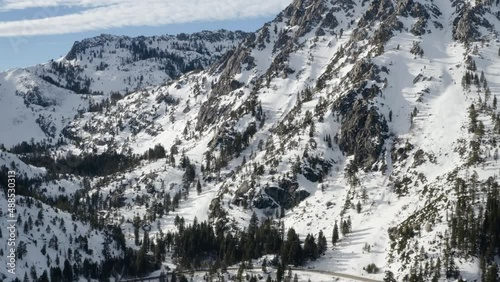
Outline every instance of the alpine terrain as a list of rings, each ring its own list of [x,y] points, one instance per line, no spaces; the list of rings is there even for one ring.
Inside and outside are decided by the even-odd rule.
[[[0,187],[1,228],[0,277],[6,281],[125,281],[139,277],[167,277],[169,281],[395,281],[500,281],[500,191],[499,182],[500,111],[496,96],[500,95],[500,2],[457,0],[296,0],[255,33],[221,31],[138,38],[105,35],[77,42],[64,58],[41,65],[0,73]],[[11,259],[10,241],[15,241],[15,259]]]

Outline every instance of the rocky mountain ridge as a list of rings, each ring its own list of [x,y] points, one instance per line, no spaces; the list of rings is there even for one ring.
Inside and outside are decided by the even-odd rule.
[[[210,65],[245,38],[246,32],[220,30],[218,31],[205,31],[189,35],[137,37],[103,35],[77,42],[64,58],[28,68],[10,70],[0,74],[1,84],[0,89],[4,103],[2,126],[14,134],[2,141],[8,147],[24,141],[48,139],[52,144],[57,141],[64,126],[79,113],[95,110],[98,105],[140,89],[163,84],[187,72],[202,70]]]
[[[265,258],[278,268],[269,278],[280,280],[279,268],[291,264],[391,281],[496,281],[500,237],[497,229],[500,218],[497,172],[499,115],[497,110],[499,47],[497,34],[499,7],[494,2],[389,0],[353,1],[295,0],[289,7],[204,71],[186,74],[169,83],[134,92],[94,111],[80,114],[64,128],[64,138],[58,147],[41,150],[43,158],[33,148],[9,150],[10,160],[47,168],[41,175],[50,175],[57,184],[45,186],[47,197],[43,201],[61,201],[61,193],[72,203],[80,203],[80,195],[97,195],[94,205],[82,205],[75,213],[93,214],[96,208],[104,216],[87,219],[104,225],[119,226],[129,252],[153,256],[157,267],[223,267],[244,261],[262,264]],[[54,188],[72,183],[76,189],[62,193]],[[261,233],[282,238],[263,243]],[[201,251],[192,250],[180,238],[190,239],[191,246],[199,246]],[[130,269],[153,270],[137,262]],[[310,248],[321,241],[324,247],[316,253]]]

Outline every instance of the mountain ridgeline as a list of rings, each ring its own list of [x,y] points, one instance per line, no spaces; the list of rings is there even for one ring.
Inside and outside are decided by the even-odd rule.
[[[232,49],[248,35],[244,32],[220,30],[218,31],[205,31],[188,35],[183,33],[176,36],[129,37],[125,36],[102,35],[76,42],[66,56],[54,61],[23,69],[15,69],[0,73],[2,82],[0,89],[5,102],[2,110],[4,114],[1,127],[13,133],[1,142],[9,146],[33,139],[38,142],[44,140],[51,144],[57,143],[62,130],[75,115],[97,110],[123,96],[140,89],[160,85],[191,71],[201,71],[216,61],[228,51]]]
[[[183,269],[210,269],[205,278],[238,281],[257,281],[255,274],[268,281],[292,281],[290,266],[312,268],[331,274],[341,273],[383,281],[499,281],[500,201],[498,178],[498,139],[500,135],[500,116],[496,98],[500,93],[500,7],[498,1],[400,0],[296,0],[255,33],[219,31],[184,35],[129,38],[105,35],[77,42],[64,59],[35,67],[3,74],[2,97],[28,110],[24,115],[6,110],[2,125],[7,131],[15,124],[20,134],[4,142],[0,156],[2,179],[7,179],[9,169],[18,171],[18,226],[26,226],[26,231],[18,235],[26,252],[20,252],[19,279],[51,277],[50,281],[70,281],[79,277],[101,281],[114,277],[143,277],[161,269],[176,268],[178,277]],[[28,117],[33,117],[39,130],[21,134],[33,127]],[[324,281],[318,276],[307,276],[312,281]],[[305,280],[307,269],[295,281]]]

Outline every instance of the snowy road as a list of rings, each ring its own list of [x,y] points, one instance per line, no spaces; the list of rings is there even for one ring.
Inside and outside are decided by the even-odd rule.
[[[291,268],[292,271],[298,272],[304,274],[317,274],[330,275],[334,277],[348,279],[351,281],[372,282],[381,282],[381,280],[377,280],[359,276],[348,274],[329,271],[319,270],[313,269],[295,268]],[[147,281],[160,281],[160,276],[151,277],[145,278],[140,279],[120,280],[120,282]],[[181,272],[179,273],[194,274],[198,274],[202,275],[210,271],[208,269],[204,269],[202,270],[198,270],[194,272]],[[226,270],[237,270],[240,268],[235,267],[231,267]],[[253,270],[262,270],[258,267],[254,267]]]
[[[381,282],[381,280],[376,280],[364,277],[358,276],[342,273],[328,271],[311,269],[293,268],[291,269],[293,270],[308,273],[316,273],[330,275],[337,277],[349,279],[356,281],[371,282]]]

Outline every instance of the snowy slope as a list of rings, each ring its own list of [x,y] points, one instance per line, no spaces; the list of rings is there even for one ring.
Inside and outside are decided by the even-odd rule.
[[[204,71],[186,74],[174,81],[133,92],[104,110],[84,113],[69,121],[64,130],[68,143],[56,147],[49,154],[56,159],[69,154],[84,156],[114,152],[131,157],[145,156],[158,144],[167,151],[158,158],[142,158],[129,168],[103,176],[93,176],[88,195],[99,193],[106,205],[102,209],[106,223],[119,225],[124,233],[127,246],[137,250],[134,221],[139,220],[143,227],[140,233],[155,238],[177,230],[176,216],[184,217],[187,224],[206,219],[234,233],[247,227],[252,213],[284,222],[285,228],[293,227],[303,241],[308,233],[316,235],[322,230],[328,239],[328,251],[317,260],[306,262],[305,267],[382,280],[389,270],[397,281],[423,281],[482,280],[481,256],[463,247],[465,239],[456,238],[457,222],[463,222],[468,230],[485,221],[486,199],[497,192],[498,153],[497,145],[500,123],[495,102],[500,86],[497,30],[500,25],[497,15],[500,10],[496,4],[458,1],[347,1],[296,0],[275,18]],[[353,229],[340,235],[340,241],[334,245],[330,241],[335,222],[339,224],[349,219]],[[156,212],[177,194],[180,204],[167,214]],[[81,177],[57,182],[73,194]],[[195,175],[192,182],[186,181],[186,157],[194,167]],[[376,264],[378,273],[367,273],[368,264]],[[106,85],[92,84],[96,91],[106,91]],[[163,265],[173,267],[177,261],[167,258]],[[444,263],[439,269],[433,269],[438,259]],[[461,206],[467,206],[467,215],[460,210]],[[492,253],[488,263],[499,257]],[[196,192],[197,181],[202,191]]]
[[[246,32],[220,30],[212,32],[206,31],[188,35],[142,37],[132,38],[124,36],[103,35],[77,42],[66,56],[58,60],[27,68],[10,70],[0,74],[0,96],[3,116],[0,126],[3,132],[11,132],[0,141],[6,146],[10,147],[23,141],[28,141],[32,138],[37,142],[47,138],[54,143],[61,137],[61,130],[79,113],[86,112],[91,104],[99,104],[113,93],[127,94],[133,91],[155,85],[159,85],[190,71],[204,69],[245,38]]]
[[[44,272],[55,266],[64,267],[65,257],[72,263],[82,264],[86,261],[95,264],[100,264],[103,259],[103,243],[109,236],[104,232],[96,230],[89,225],[74,219],[71,214],[59,210],[27,197],[17,197],[17,227],[17,248],[18,254],[16,264],[16,275],[20,280],[26,276],[32,279],[31,272],[33,268],[39,276]],[[3,213],[1,225],[3,234],[2,247],[4,260],[10,248],[7,239],[9,235],[8,230],[7,213]],[[5,260],[0,269],[2,279],[12,278]],[[112,256],[123,255],[119,247],[113,244],[109,247]],[[7,201],[2,201],[1,207],[3,211],[7,211]],[[23,245],[25,250],[22,255],[18,255]],[[2,198],[6,198],[2,190]]]

